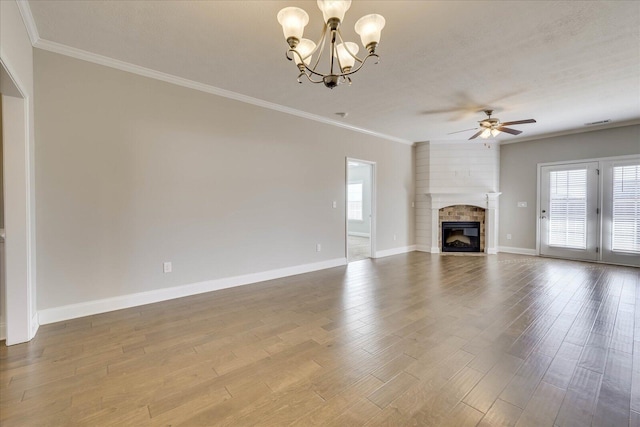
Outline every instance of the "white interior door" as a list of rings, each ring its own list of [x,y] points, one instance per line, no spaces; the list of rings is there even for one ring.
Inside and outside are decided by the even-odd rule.
[[[540,234],[540,254],[546,256],[585,260],[598,260],[598,162],[589,162],[547,166],[541,166],[540,183],[540,210],[539,214]]]
[[[613,263],[640,266],[640,159],[631,159],[604,162],[602,166],[603,223],[602,244],[602,261]]]

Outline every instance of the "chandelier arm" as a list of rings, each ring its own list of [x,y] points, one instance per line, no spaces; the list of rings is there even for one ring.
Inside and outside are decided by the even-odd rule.
[[[324,47],[324,43],[326,36],[326,31],[327,27],[325,24],[321,33],[321,36],[318,42],[313,50],[309,53],[307,57],[311,57],[313,55],[319,50],[320,54],[316,60],[316,63],[314,67],[315,68],[319,62],[320,57],[322,53]]]
[[[365,57],[357,68],[353,69],[346,73],[342,73],[338,76],[348,76],[355,73],[361,69],[365,64],[369,58],[374,57],[377,59],[376,64],[379,62],[379,55],[372,53],[373,54],[369,54]]]
[[[364,61],[354,54],[349,50],[348,45],[344,40],[341,33],[340,29],[337,29],[337,32],[341,42],[343,45],[345,49],[354,59],[360,63],[363,63]]]
[[[316,46],[306,58],[303,58],[299,52],[295,48],[291,48],[286,52],[286,56],[288,60],[292,60],[296,57],[293,55],[297,55],[305,69],[310,73],[314,74],[320,77],[324,77],[325,75],[314,70],[318,67],[318,65],[323,53],[326,40],[327,26],[325,25],[321,34],[321,37]],[[303,60],[316,53],[314,52],[319,51],[319,54],[316,59],[315,63],[313,67],[309,67]],[[298,82],[301,83],[300,78],[303,74],[313,83],[322,83],[322,80],[316,81],[311,79],[310,75],[306,73],[302,72],[298,77]]]
[[[331,30],[330,61],[330,74],[333,75],[334,73],[334,58],[337,57],[336,48],[336,30]],[[340,68],[341,73],[342,72],[342,68]],[[338,57],[338,61],[339,63],[339,59]]]
[[[369,58],[374,57],[379,59],[379,55],[374,53],[366,56],[362,61],[356,68],[351,70],[348,72],[342,72],[334,75],[338,77],[346,77],[359,71],[365,64]],[[309,72],[310,75],[315,75],[323,78],[331,74],[325,74],[318,72],[304,64],[304,69]],[[307,76],[311,82],[315,83],[319,82],[312,80],[308,74]]]
[[[324,83],[324,81],[322,80],[313,80],[311,77],[311,75],[304,72],[301,72],[298,77],[298,82],[301,83],[300,78],[304,75],[310,82],[315,84],[320,83]]]
[[[294,48],[290,48],[286,53],[286,58],[291,61],[296,57],[292,55],[290,58],[289,54],[291,53],[297,55],[300,60],[300,61],[304,62],[304,58],[302,58],[301,54]]]
[[[325,24],[322,31],[320,40],[318,42],[314,51],[312,52],[318,51],[319,53],[313,66],[314,67],[308,67],[305,63],[305,68],[309,71],[315,74],[322,76],[322,74],[314,72],[317,68],[323,53],[326,40],[327,30],[327,25]]]

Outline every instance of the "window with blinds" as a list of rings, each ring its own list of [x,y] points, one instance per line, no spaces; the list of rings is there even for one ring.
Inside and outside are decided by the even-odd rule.
[[[587,169],[577,169],[579,170],[550,171],[550,202],[548,216],[549,226],[548,230],[549,234],[548,241],[550,246],[578,249],[586,249],[587,223]]]
[[[363,183],[355,183],[351,184],[348,184],[348,219],[362,221],[363,219]]]
[[[613,197],[612,222],[612,250],[616,252],[636,253],[640,254],[640,165],[631,165],[627,166],[619,166],[613,168],[613,189],[612,193]]]

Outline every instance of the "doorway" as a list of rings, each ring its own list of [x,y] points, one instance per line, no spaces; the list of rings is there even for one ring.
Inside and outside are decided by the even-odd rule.
[[[539,165],[539,254],[545,256],[619,264],[640,266],[640,156],[624,156],[623,157],[595,159],[585,162]]]
[[[567,164],[541,167],[540,210],[540,255],[572,259],[591,260],[597,260],[597,252],[598,176],[598,163],[594,162],[584,163]]]
[[[374,257],[375,227],[374,202],[375,190],[375,163],[362,160],[347,158],[346,191],[347,198],[346,221],[346,242],[347,262],[353,262]]]
[[[2,131],[3,219],[6,236],[4,240],[4,262],[3,271],[4,287],[0,307],[4,320],[5,344],[10,345],[26,342],[35,336],[38,326],[35,299],[35,221],[33,183],[34,178],[33,163],[33,146],[31,142],[32,128],[32,106],[23,86],[18,83],[12,70],[3,57],[0,57],[0,97],[2,104]]]

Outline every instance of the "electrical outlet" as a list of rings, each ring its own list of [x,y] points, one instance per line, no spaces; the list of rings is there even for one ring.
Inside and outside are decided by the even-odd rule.
[[[316,250],[317,252],[321,252],[321,244],[318,243],[316,246]]]
[[[517,202],[517,207],[522,208],[526,208],[527,206],[527,202],[525,201],[519,201],[521,202]]]
[[[412,202],[411,205],[412,208],[416,207],[415,206],[415,202]]]
[[[337,208],[337,202],[335,201],[333,201],[332,206],[334,209]]]
[[[396,234],[393,234],[393,240],[396,241],[397,239],[397,238]]]
[[[172,263],[170,262],[164,262],[163,265],[163,272],[166,273],[171,273],[172,271]]]
[[[507,234],[506,236],[507,240],[511,240],[512,238],[512,234]]]

